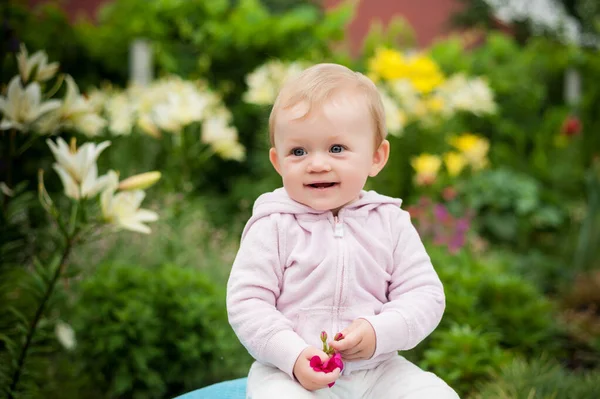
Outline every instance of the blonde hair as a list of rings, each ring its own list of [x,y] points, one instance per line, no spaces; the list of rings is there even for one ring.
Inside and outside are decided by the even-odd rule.
[[[375,148],[378,148],[387,135],[387,131],[385,123],[385,113],[381,98],[375,84],[368,78],[359,72],[355,72],[344,66],[336,64],[321,63],[304,70],[301,74],[287,82],[280,91],[274,103],[269,120],[270,144],[274,147],[274,135],[275,121],[279,110],[291,108],[300,103],[307,103],[306,112],[297,119],[301,119],[309,115],[313,107],[320,106],[327,102],[333,94],[341,90],[350,90],[360,93],[363,97],[368,107],[375,126]]]

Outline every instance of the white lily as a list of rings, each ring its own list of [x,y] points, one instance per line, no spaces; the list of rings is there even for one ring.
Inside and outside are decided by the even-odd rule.
[[[30,126],[45,114],[60,107],[62,103],[58,100],[54,100],[42,101],[41,90],[40,85],[36,82],[32,82],[25,89],[21,84],[19,76],[14,76],[9,83],[6,97],[0,95],[0,111],[4,117],[0,125],[0,130],[4,130],[12,128],[23,131],[29,130]]]
[[[85,99],[80,93],[78,86],[70,75],[66,75],[65,78],[67,89],[62,105],[58,111],[59,118],[64,126],[71,127],[89,136],[96,136],[106,125],[106,121],[97,114],[92,103]]]
[[[121,190],[143,190],[150,187],[156,183],[161,177],[161,173],[157,171],[153,171],[151,172],[147,172],[131,176],[124,180],[119,183],[118,188]]]
[[[109,171],[108,176],[109,181],[108,186],[101,194],[101,206],[103,215],[106,222],[114,225],[119,228],[147,234],[152,230],[144,223],[151,222],[158,220],[158,214],[152,211],[139,208],[145,196],[145,192],[141,190],[124,191],[115,193],[118,186],[118,177],[115,171]]]
[[[132,101],[125,93],[119,93],[107,99],[104,104],[109,121],[110,121],[109,130],[113,135],[127,135],[131,134],[135,120],[135,114],[136,110]]]
[[[73,329],[70,325],[65,323],[61,321],[58,321],[55,327],[55,333],[58,340],[67,350],[71,350],[75,348],[77,343],[75,337],[75,333]]]
[[[221,158],[225,159],[229,159],[237,161],[243,161],[245,158],[245,147],[237,141],[217,141],[210,144],[214,150]]]
[[[276,60],[265,63],[246,76],[246,81],[248,89],[243,96],[245,102],[261,105],[271,105],[274,101],[279,90],[287,80],[300,74],[304,68],[304,62],[299,62],[285,63],[279,60]]]
[[[30,80],[43,82],[50,79],[55,75],[59,67],[59,63],[55,62],[48,64],[47,54],[43,51],[37,51],[30,57],[28,56],[28,52],[25,46],[21,44],[21,49],[17,57],[17,61],[19,72],[23,82],[27,82]],[[35,71],[35,75],[31,74]]]
[[[398,105],[398,103],[388,95],[385,91],[380,89],[380,94],[384,108],[385,112],[386,122],[386,126],[390,134],[395,136],[399,136],[403,133],[405,122],[405,117],[403,112]]]
[[[215,109],[211,115],[202,122],[202,135],[201,139],[203,143],[211,144],[218,141],[237,141],[238,137],[238,133],[236,128],[230,125],[231,114],[224,106],[223,108]]]
[[[53,164],[53,167],[61,179],[67,196],[76,199],[93,197],[106,188],[109,183],[109,179],[108,175],[98,177],[98,172],[96,162],[98,157],[102,151],[111,144],[108,140],[97,145],[93,143],[86,143],[78,149],[69,147],[63,139],[58,138],[55,143],[48,138],[47,143],[51,150],[57,162]]]

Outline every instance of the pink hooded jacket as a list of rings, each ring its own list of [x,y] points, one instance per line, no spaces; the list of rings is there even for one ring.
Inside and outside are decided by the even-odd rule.
[[[233,265],[227,287],[227,305],[230,324],[244,346],[256,360],[276,367],[293,377],[293,367],[300,353],[310,345],[321,348],[320,332],[326,330],[331,338],[358,317],[370,321],[376,334],[376,351],[370,360],[346,362],[344,374],[354,370],[371,368],[395,355],[397,351],[411,349],[431,333],[440,322],[445,306],[443,287],[407,212],[400,209],[401,200],[363,191],[358,200],[341,209],[336,217],[329,211],[317,211],[293,200],[282,187],[259,197],[255,203],[253,213],[243,232],[240,248]]]

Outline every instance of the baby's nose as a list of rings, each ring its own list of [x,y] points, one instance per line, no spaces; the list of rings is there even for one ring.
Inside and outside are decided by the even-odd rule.
[[[311,172],[317,172],[330,171],[331,167],[329,163],[326,158],[326,157],[320,155],[316,155],[311,158],[311,159],[308,166],[308,171]]]

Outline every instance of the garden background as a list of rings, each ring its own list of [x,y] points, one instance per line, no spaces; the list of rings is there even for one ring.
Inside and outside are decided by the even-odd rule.
[[[0,386],[1,397],[168,398],[223,380],[245,376],[251,360],[230,329],[225,312],[225,285],[243,226],[258,195],[279,186],[280,180],[267,161],[269,107],[281,82],[314,62],[340,62],[375,79],[384,99],[392,152],[387,168],[367,186],[389,196],[402,197],[445,285],[448,307],[439,328],[419,346],[403,355],[441,376],[466,398],[600,398],[600,193],[600,6],[593,0],[568,0],[553,3],[565,18],[551,26],[524,12],[501,18],[492,1],[465,0],[445,20],[448,33],[424,45],[408,22],[398,14],[387,24],[372,23],[365,42],[349,44],[347,26],[364,6],[364,2],[329,2],[327,9],[307,0],[119,0],[103,3],[94,21],[71,18],[57,5],[26,6],[18,1],[2,3],[0,163]],[[575,40],[565,22],[575,22],[579,30]]]

